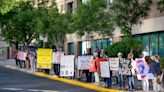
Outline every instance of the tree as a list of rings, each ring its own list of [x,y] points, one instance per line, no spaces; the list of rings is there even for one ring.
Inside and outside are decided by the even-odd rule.
[[[2,14],[2,15],[9,12],[14,9],[14,8],[19,6],[21,4],[19,3],[30,1],[28,0],[0,0],[0,14]]]
[[[27,48],[31,42],[36,36],[37,35],[35,29],[36,31],[38,27],[37,26],[37,20],[39,15],[37,9],[33,8],[33,6],[32,6],[30,1],[28,2],[26,2],[20,3],[20,5],[9,12],[3,15],[2,16],[3,21],[1,21],[2,27],[2,34],[6,41],[11,44],[16,43],[21,43],[25,45]],[[10,19],[7,19],[8,18]]]
[[[113,15],[113,19],[117,27],[118,26],[121,30],[121,31],[124,35],[124,36],[129,38],[129,40],[130,44],[128,45],[132,45],[131,50],[131,52],[133,52],[133,48],[135,44],[133,43],[132,30],[133,26],[138,24],[142,24],[142,20],[148,16],[149,15],[150,7],[152,3],[152,0],[141,0],[143,1],[139,0],[117,0],[112,3],[111,4],[110,9],[111,7],[111,11]]]
[[[108,6],[107,0],[90,0],[89,2],[80,4],[80,6],[77,11],[74,17],[74,23],[75,27],[74,25],[75,30],[77,30],[78,34],[83,35],[84,33],[88,33],[89,34],[93,32],[97,32],[99,34],[106,35],[110,35],[111,37],[114,28],[113,25],[112,21],[111,20],[111,16],[109,11],[108,13],[107,4]]]
[[[158,6],[157,9],[159,9],[161,13],[162,12],[164,11],[164,0],[158,0],[157,4],[158,2]]]
[[[70,27],[72,19],[72,14],[68,13],[62,14],[64,13],[59,13],[56,7],[52,5],[52,7],[48,9],[46,8],[40,8],[40,10],[44,12],[42,12],[43,16],[41,17],[40,18],[40,24],[43,26],[40,26],[40,31],[39,29],[40,34],[41,34],[48,37],[49,42],[57,48],[57,49],[65,47],[64,46],[64,44],[67,32],[68,33],[72,33],[73,31]]]

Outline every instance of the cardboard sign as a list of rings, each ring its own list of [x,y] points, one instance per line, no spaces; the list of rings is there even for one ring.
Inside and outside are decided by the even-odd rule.
[[[117,71],[119,70],[119,59],[117,58],[109,58],[110,68],[110,70]]]
[[[70,76],[74,76],[74,55],[67,55],[69,56],[64,56],[61,58],[60,69],[60,76],[65,76],[66,77]]]
[[[87,55],[89,56],[78,56],[78,70],[89,70],[91,61],[93,60],[93,56]]]
[[[109,62],[105,61],[107,62],[100,62],[100,65],[101,77],[105,77],[109,78],[110,76],[109,66]]]

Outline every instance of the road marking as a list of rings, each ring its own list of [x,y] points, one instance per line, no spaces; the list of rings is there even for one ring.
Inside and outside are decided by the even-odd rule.
[[[59,78],[55,76],[50,75],[38,72],[35,72],[34,74],[41,77],[45,77],[51,79],[62,82],[74,85],[79,86],[90,89],[95,90],[102,92],[122,92],[119,90],[109,89],[98,86],[92,85],[93,84],[88,84],[73,80],[63,78]]]
[[[3,88],[1,89],[6,90],[15,91],[13,92],[17,91],[21,91],[24,92],[22,91],[35,92],[68,92],[66,91],[60,91],[48,90],[35,89],[29,89],[17,88]]]

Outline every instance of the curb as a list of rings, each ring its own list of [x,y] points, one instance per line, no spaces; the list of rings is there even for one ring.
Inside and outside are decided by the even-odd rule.
[[[34,73],[28,70],[23,69],[19,69],[13,66],[9,65],[3,65],[3,67],[9,68],[15,70],[16,70],[30,74],[36,75],[37,76],[46,78],[51,79],[57,81],[58,81],[69,84],[82,87],[89,89],[94,90],[101,92],[122,92],[119,90],[117,90],[105,88],[98,86],[90,84],[88,84],[74,80],[64,78],[60,78],[56,76],[49,75],[44,73],[38,72],[34,72]],[[2,66],[1,64],[0,66]]]
[[[33,74],[41,77],[43,77],[48,78],[54,80],[66,83],[78,86],[90,89],[95,90],[102,92],[122,92],[118,90],[104,88],[99,86],[91,85],[93,84],[88,84],[73,80],[63,78],[59,78],[55,76],[50,75],[38,72],[36,72]]]

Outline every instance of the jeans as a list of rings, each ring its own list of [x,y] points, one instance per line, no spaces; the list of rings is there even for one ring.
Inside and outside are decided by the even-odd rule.
[[[20,60],[18,60],[19,68],[22,68],[22,61]]]
[[[107,85],[107,87],[112,87],[112,76],[109,77],[111,78],[104,78],[104,80]]]
[[[31,69],[34,73],[36,70],[36,64],[35,60],[32,60],[30,61]]]
[[[124,87],[124,76],[123,75],[119,75],[119,80],[120,88],[123,89]]]
[[[130,90],[135,89],[134,82],[134,77],[132,76],[128,76],[128,85]]]

